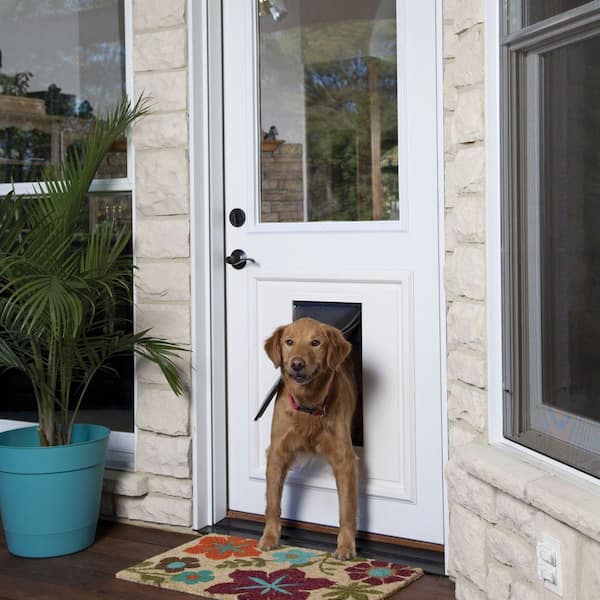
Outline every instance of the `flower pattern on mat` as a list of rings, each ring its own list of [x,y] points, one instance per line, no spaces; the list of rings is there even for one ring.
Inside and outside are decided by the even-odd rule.
[[[414,574],[414,570],[406,566],[377,560],[358,563],[345,569],[351,580],[360,580],[370,585],[374,586],[403,581]]]
[[[287,550],[277,551],[272,553],[272,561],[280,563],[289,563],[293,565],[306,565],[310,560],[318,555],[318,553],[296,548],[291,548]]]
[[[205,583],[214,580],[214,574],[209,570],[201,570],[199,571],[188,571],[172,576],[170,580],[176,581],[183,582],[187,584],[192,585],[200,583]]]
[[[309,595],[310,591],[334,586],[334,581],[322,578],[307,578],[304,572],[295,568],[289,568],[268,573],[264,571],[246,571],[236,570],[230,574],[231,582],[217,584],[207,588],[206,591],[212,594],[233,594],[240,600],[279,600],[284,598],[291,600],[305,600]]]
[[[167,573],[178,573],[188,569],[192,569],[201,565],[196,558],[188,557],[171,556],[163,558],[163,559],[155,565],[155,568],[163,570]]]
[[[225,559],[231,557],[253,557],[260,556],[261,552],[257,547],[259,541],[250,539],[239,538],[231,536],[207,536],[198,540],[198,543],[185,549],[185,553],[196,554],[201,554],[212,560],[216,560]]]
[[[368,596],[381,596],[383,591],[367,584],[356,581],[346,585],[336,585],[323,594],[323,598],[330,600],[373,600]]]

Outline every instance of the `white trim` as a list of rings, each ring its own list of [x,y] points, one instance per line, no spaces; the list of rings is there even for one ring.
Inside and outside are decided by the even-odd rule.
[[[26,421],[21,421],[4,419],[0,419],[0,432],[8,431],[12,429],[18,429],[31,426],[38,424],[37,423]]]
[[[225,518],[228,507],[227,467],[227,423],[226,408],[227,388],[226,365],[226,328],[225,263],[224,259],[225,241],[224,224],[226,220],[224,194],[224,136],[223,103],[222,14],[223,8],[221,0],[209,0],[209,6],[207,22],[207,79],[209,120],[207,153],[210,158],[210,169],[205,177],[210,184],[210,208],[207,226],[211,233],[209,252],[211,279],[211,292],[210,297],[212,313],[211,317],[212,331],[212,424],[213,484],[212,488],[213,510],[213,523]]]
[[[110,434],[106,460],[106,468],[117,470],[133,470],[134,466],[134,452],[133,435],[129,432],[110,431]],[[37,425],[37,422],[9,420],[3,418],[0,422],[0,432],[18,429]]]
[[[111,431],[109,439],[109,443],[107,451],[106,467],[114,470],[131,471],[135,471],[135,449],[136,437],[135,433],[127,432]]]
[[[99,179],[94,180],[90,186],[90,193],[109,192],[127,192],[132,191],[134,187],[133,183],[134,177],[129,178]],[[0,194],[2,195],[14,190],[15,194],[20,195],[33,195],[44,185],[40,182],[36,181],[30,182],[0,183]],[[128,140],[128,156],[133,153],[133,148]],[[128,165],[128,173],[130,172]]]
[[[206,134],[208,118],[206,96],[207,79],[206,36],[207,3],[194,4],[192,0],[187,0],[189,65],[188,78],[189,100],[189,153],[191,280],[191,341],[192,345],[191,400],[193,508],[193,528],[198,529],[212,523],[212,495],[208,483],[212,481],[210,469],[211,430],[210,399],[210,368],[206,365],[210,354],[210,336],[206,316],[210,314],[206,293],[210,288],[206,279],[211,267],[206,259],[211,248],[207,245],[206,215],[208,202],[207,159],[207,143]]]
[[[119,436],[119,443],[118,447],[113,448],[112,433],[109,441],[107,467],[117,469],[132,471],[136,471],[136,452],[138,431],[137,426],[138,385],[137,368],[137,361],[134,354],[133,378],[133,407],[134,425],[133,432]],[[116,191],[121,189],[117,186],[127,186],[127,191],[131,192],[131,235],[133,264],[136,263],[135,249],[136,219],[135,158],[135,152],[132,135],[128,135],[127,142],[127,177],[122,179],[93,182],[90,188],[91,191]],[[125,89],[128,99],[132,97],[134,90],[133,63],[133,0],[125,0],[124,5],[125,65]],[[137,286],[133,285],[132,293],[133,307],[137,302]],[[135,310],[133,316],[133,326],[135,331]]]
[[[124,5],[124,17],[125,71],[125,91],[129,99],[134,103],[134,94],[135,90],[134,83],[133,50],[134,43],[133,20],[133,0],[125,0]],[[133,141],[133,136],[130,131],[127,137],[127,178],[118,181],[130,186],[133,195],[135,176],[135,151]],[[135,204],[132,197],[132,216],[133,218]]]
[[[391,221],[324,221],[290,222],[275,223],[259,222],[254,223],[248,220],[248,233],[251,234],[257,233],[261,234],[270,233],[281,234],[279,233],[293,234],[318,233],[329,234],[339,232],[357,233],[378,231],[387,232],[403,232],[408,230],[406,224],[408,217],[403,221],[399,220]],[[404,214],[408,215],[408,210],[406,206],[400,209],[400,216],[404,219]],[[258,219],[259,209],[254,207],[255,214],[254,218]],[[401,183],[402,188],[406,188],[406,183]],[[400,192],[405,194],[408,192],[402,191]]]
[[[442,463],[443,521],[445,574],[448,574],[449,560],[449,521],[448,486],[444,471],[449,459],[449,447],[448,432],[449,428],[448,413],[447,341],[446,297],[444,276],[445,270],[445,250],[446,246],[445,225],[445,175],[444,130],[444,64],[443,47],[444,25],[442,0],[436,0],[436,31],[437,59],[436,63],[437,75],[437,121],[438,139],[437,146],[438,168],[438,230],[439,252],[439,266],[438,270],[440,297],[439,303],[440,311],[440,365],[441,399]]]
[[[486,0],[485,27],[485,77],[486,183],[486,214],[487,284],[487,324],[488,340],[487,351],[488,373],[488,418],[490,443],[503,441],[503,386],[502,363],[502,314],[501,295],[502,291],[501,256],[501,229],[500,156],[500,69],[499,60],[500,38],[500,10],[497,0]]]
[[[408,64],[407,3],[396,0],[396,35],[397,69],[396,73],[397,91],[397,134],[398,138],[397,153],[398,201],[398,218],[394,221],[385,222],[381,221],[373,223],[373,229],[377,228],[378,231],[408,231],[410,221],[409,206],[409,189],[408,158],[410,150],[409,145],[409,125],[408,121],[409,101],[408,81],[406,75],[409,69]],[[436,13],[436,36],[438,35],[438,26],[439,18],[437,14],[438,1],[436,0],[434,9]],[[443,61],[442,55],[436,55],[436,72],[438,67],[437,58]],[[441,52],[441,48],[436,37],[436,44]],[[363,222],[362,227],[368,224]],[[440,90],[435,90],[437,95]],[[370,230],[366,226],[365,231]]]
[[[500,117],[500,10],[496,0],[486,0],[485,30],[486,74],[485,90],[486,94],[486,211],[487,283],[487,327],[488,337],[487,352],[488,374],[488,416],[489,442],[500,448],[510,449],[528,461],[547,471],[551,471],[558,476],[563,475],[590,483],[600,488],[600,480],[594,477],[505,438],[503,432],[502,318],[501,226]]]
[[[220,75],[221,71],[220,46],[221,32],[219,0],[211,0],[201,3],[187,0],[189,57],[190,173],[191,265],[192,370],[193,515],[193,529],[199,529],[223,519],[227,511],[225,385],[225,328],[223,238],[224,206],[222,199],[222,124]]]

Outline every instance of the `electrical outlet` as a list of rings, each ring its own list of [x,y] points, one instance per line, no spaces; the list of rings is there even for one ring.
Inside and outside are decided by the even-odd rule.
[[[560,542],[554,538],[547,534],[542,534],[541,538],[538,542],[536,547],[538,575],[543,582],[545,587],[557,595],[562,596],[562,578],[561,565]]]

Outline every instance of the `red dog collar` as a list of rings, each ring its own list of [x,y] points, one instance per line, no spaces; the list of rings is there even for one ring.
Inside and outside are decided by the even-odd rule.
[[[294,410],[316,416],[326,416],[327,410],[327,406],[331,398],[331,392],[333,387],[335,372],[334,372],[329,382],[326,396],[323,400],[320,405],[315,407],[307,406],[298,403],[291,393],[288,393],[288,397],[291,405]]]

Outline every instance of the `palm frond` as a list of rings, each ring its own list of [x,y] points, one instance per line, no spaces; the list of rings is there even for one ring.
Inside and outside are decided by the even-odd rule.
[[[24,373],[27,371],[27,367],[22,358],[21,346],[17,340],[8,332],[0,330],[0,372],[10,369],[14,369]]]
[[[134,349],[137,354],[155,363],[160,369],[167,382],[175,394],[179,397],[184,391],[184,385],[180,370],[174,360],[183,352],[188,351],[185,347],[170,342],[164,339],[146,335],[149,329],[136,334],[138,338]]]
[[[49,165],[44,171],[41,184],[37,186],[36,195],[43,200],[41,204],[54,214],[63,216],[66,228],[73,225],[79,215],[82,201],[85,197],[101,163],[112,144],[121,136],[134,121],[148,113],[150,108],[148,100],[140,97],[133,107],[130,101],[124,100],[111,111],[97,120],[82,146],[81,152],[76,152],[58,165]]]
[[[4,255],[13,250],[22,234],[25,224],[23,216],[23,212],[20,208],[20,204],[13,191],[0,198],[0,256]]]
[[[90,383],[97,372],[102,369],[106,369],[109,360],[132,351],[153,361],[158,365],[174,393],[179,396],[184,392],[184,385],[180,370],[174,361],[186,348],[163,339],[147,336],[148,329],[137,333],[125,333],[102,336],[97,335],[92,338],[83,337],[77,340],[75,350],[72,355],[74,360],[72,378],[80,384],[77,403],[73,410],[73,416],[68,426],[68,432],[70,432],[80,406]]]

